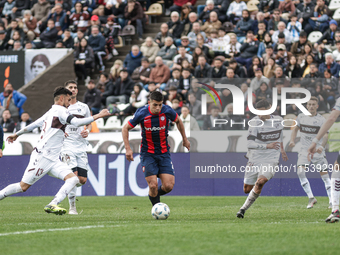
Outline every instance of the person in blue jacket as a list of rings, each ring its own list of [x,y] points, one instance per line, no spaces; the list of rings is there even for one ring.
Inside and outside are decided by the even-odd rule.
[[[130,76],[136,68],[140,66],[141,66],[141,61],[143,57],[143,55],[139,48],[139,46],[135,45],[133,47],[132,45],[131,51],[127,54],[125,59],[123,63],[124,67],[125,68],[126,68],[129,74]]]
[[[18,108],[19,112],[19,116],[21,116],[21,115],[24,111],[22,107],[25,102],[26,102],[27,98],[25,95],[13,89],[13,88],[12,84],[8,83],[5,88],[3,92],[0,95],[0,101],[2,106],[6,107],[7,103],[7,100],[10,96],[13,101],[14,105]],[[9,109],[11,112],[10,108]]]

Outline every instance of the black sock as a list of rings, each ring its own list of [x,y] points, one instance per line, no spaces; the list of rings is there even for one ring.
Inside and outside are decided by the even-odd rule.
[[[155,197],[153,197],[149,195],[149,198],[152,204],[153,205],[154,205],[160,202],[160,198],[159,194]]]
[[[161,196],[166,194],[169,192],[165,192],[161,187],[163,186],[159,186],[158,191],[158,195]]]

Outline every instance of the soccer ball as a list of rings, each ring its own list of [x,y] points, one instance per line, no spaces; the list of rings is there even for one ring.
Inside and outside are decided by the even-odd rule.
[[[158,220],[166,220],[170,215],[170,210],[168,206],[164,203],[156,203],[152,208],[152,209],[151,213],[154,218]]]

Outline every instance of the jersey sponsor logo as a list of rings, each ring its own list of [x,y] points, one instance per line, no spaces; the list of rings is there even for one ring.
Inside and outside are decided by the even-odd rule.
[[[145,130],[150,131],[158,131],[163,130],[167,127],[165,126],[161,126],[163,127],[155,127],[149,128],[145,127]]]
[[[266,142],[267,141],[275,141],[279,139],[281,135],[281,130],[276,130],[278,131],[266,132],[262,133],[258,133],[257,138],[258,140]]]
[[[320,127],[306,125],[300,124],[300,132],[310,134],[317,134],[319,132],[320,128]]]

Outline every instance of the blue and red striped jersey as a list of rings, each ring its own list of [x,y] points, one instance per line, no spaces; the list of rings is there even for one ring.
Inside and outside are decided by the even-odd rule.
[[[162,154],[168,152],[170,147],[167,140],[169,125],[169,121],[176,121],[178,115],[171,107],[167,105],[163,105],[160,113],[156,115],[151,113],[149,104],[145,106],[140,108],[136,112],[133,118],[128,122],[132,128],[139,124],[141,125],[142,140],[141,147],[141,153]]]

